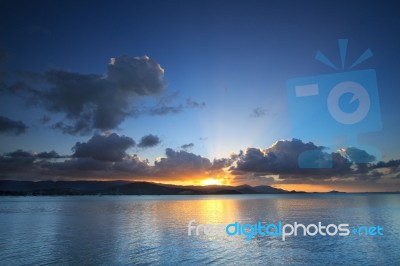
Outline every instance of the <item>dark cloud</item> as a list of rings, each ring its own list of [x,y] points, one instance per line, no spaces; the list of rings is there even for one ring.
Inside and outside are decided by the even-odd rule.
[[[79,179],[80,178],[108,178],[106,179],[115,178],[128,178],[147,177],[151,175],[152,169],[149,165],[147,160],[142,160],[136,155],[131,156],[127,155],[121,160],[116,162],[99,160],[87,157],[81,158],[70,158],[61,162],[50,162],[41,165],[42,170],[41,175],[52,176],[59,176],[65,178]]]
[[[383,173],[381,172],[391,175],[393,179],[400,171],[400,160],[391,160],[387,162],[383,162],[381,161],[375,164],[369,164],[368,166],[368,170],[365,172],[372,171],[370,172],[377,171],[380,173]]]
[[[41,118],[40,122],[43,124],[47,124],[51,119],[51,117],[47,115],[45,115]]]
[[[109,135],[95,135],[86,142],[75,144],[72,156],[61,156],[54,151],[36,153],[22,150],[18,150],[0,155],[0,178],[5,179],[45,180],[54,179],[113,179],[152,180],[177,180],[186,181],[201,180],[207,177],[227,178],[232,184],[242,184],[246,183],[255,185],[292,184],[317,184],[346,186],[355,188],[360,184],[366,187],[373,185],[383,185],[389,189],[391,185],[398,187],[400,159],[387,162],[369,163],[362,164],[352,162],[347,158],[351,154],[342,154],[338,152],[329,153],[322,147],[310,142],[306,144],[300,140],[280,140],[267,149],[251,148],[225,158],[219,158],[212,161],[199,155],[183,150],[175,150],[167,148],[163,157],[156,160],[152,166],[147,159],[142,159],[137,155],[127,155],[127,150],[136,144],[131,138],[113,133]],[[317,151],[311,159],[316,160],[318,164],[324,165],[328,159],[332,161],[332,168],[310,169],[299,168],[297,157],[307,151]],[[359,156],[366,156],[362,150],[349,150]],[[191,147],[190,143],[182,146]]]
[[[171,149],[166,149],[166,157],[158,159],[152,167],[147,159],[142,160],[136,155],[130,155],[126,154],[126,150],[134,144],[133,140],[128,137],[112,134],[108,136],[95,135],[86,143],[78,143],[73,147],[74,153],[72,156],[59,156],[55,151],[36,153],[20,150],[8,153],[0,157],[0,177],[5,178],[35,180],[52,179],[56,178],[67,179],[92,178],[126,178],[130,179],[167,178],[181,178],[185,179],[200,173],[202,177],[211,168],[212,164],[208,159],[195,154],[183,151],[175,151]]]
[[[250,116],[255,118],[262,117],[266,115],[267,115],[268,112],[267,109],[261,108],[262,107],[258,107],[254,109],[253,109],[250,115]]]
[[[79,135],[87,135],[99,132],[115,129],[128,117],[134,117],[140,115],[160,116],[170,114],[177,114],[188,108],[204,108],[206,103],[187,99],[185,104],[173,104],[179,93],[177,92],[160,97],[165,90],[164,71],[158,63],[146,56],[140,57],[122,56],[110,59],[105,75],[91,74],[85,74],[68,71],[52,69],[42,74],[27,72],[20,73],[16,82],[12,84],[6,84],[0,80],[0,89],[9,94],[20,96],[27,104],[41,107],[52,113],[64,114],[66,119],[53,123],[50,127],[66,134]],[[158,102],[153,106],[148,107],[139,105],[137,101],[147,96],[158,97]],[[50,120],[48,116],[42,120],[43,125]]]
[[[134,156],[129,156],[122,161],[114,163],[113,169],[117,172],[121,172],[126,173],[130,175],[141,176],[149,176],[151,175],[153,170],[151,166],[149,166],[149,164],[148,160],[142,160],[136,155],[132,155]]]
[[[116,58],[112,58],[108,68],[108,72],[107,79],[116,84],[118,89],[130,93],[143,96],[156,95],[162,92],[165,86],[164,79],[164,71],[158,63],[146,56],[138,57],[121,56]]]
[[[295,139],[291,140],[279,141],[269,148],[263,150],[256,148],[248,148],[238,159],[235,166],[230,168],[232,174],[239,175],[249,173],[274,174],[279,175],[283,178],[295,176],[304,176],[304,175],[316,177],[326,178],[333,175],[341,175],[352,172],[351,163],[345,158],[338,153],[333,153],[329,154],[324,151],[324,147],[316,145],[312,143],[304,143],[300,140]],[[316,168],[303,168],[299,167],[299,159],[300,155],[309,155],[309,157],[305,156],[308,165],[312,165]],[[331,168],[326,168],[327,165],[331,165]]]
[[[34,156],[29,155],[25,154],[27,155],[21,157],[5,155],[4,156],[0,156],[0,177],[4,177],[4,176],[8,177],[9,175],[13,176],[15,174],[21,173],[24,175],[30,175],[31,171],[34,166],[33,164],[35,160]]]
[[[232,155],[228,158],[224,158],[214,159],[212,165],[211,169],[214,170],[216,170],[226,168],[232,166],[232,164],[236,162],[243,153],[238,154],[230,154]]]
[[[376,160],[375,156],[369,154],[365,151],[354,147],[348,147],[350,148],[343,149],[343,151],[349,160],[353,162],[362,163],[368,163],[372,162]]]
[[[143,136],[140,141],[138,145],[138,147],[144,148],[153,147],[161,143],[160,137],[150,134],[149,135]]]
[[[59,155],[54,151],[48,152],[43,152],[36,154],[32,152],[19,149],[13,152],[7,153],[0,157],[0,171],[3,175],[0,174],[0,177],[6,174],[17,175],[30,178],[33,174],[33,177],[43,165],[43,159],[67,158]]]
[[[192,143],[188,143],[190,144],[184,144],[180,147],[181,149],[186,151],[191,150],[194,146],[194,144]]]
[[[168,106],[162,105],[164,106],[156,106],[147,110],[146,113],[153,116],[159,116],[171,114],[177,114],[183,111],[183,107],[182,105],[174,106]]]
[[[135,114],[133,104],[139,97],[160,95],[165,89],[164,71],[158,63],[146,56],[138,57],[121,56],[111,59],[106,75],[84,74],[60,70],[51,70],[44,73],[40,79],[45,84],[44,89],[35,89],[35,86],[20,82],[9,87],[8,91],[12,93],[29,94],[30,98],[26,101],[35,102],[51,112],[65,114],[68,122],[61,121],[53,125],[53,128],[60,130],[64,133],[85,135],[97,130],[104,131],[114,129],[127,117]],[[39,79],[35,77],[35,82]]]
[[[134,140],[129,137],[125,136],[120,136],[114,133],[108,136],[98,135],[94,135],[88,142],[84,143],[77,142],[73,148],[74,153],[71,157],[82,158],[92,158],[96,160],[103,161],[115,162],[120,161],[127,156],[126,150],[135,145]]]
[[[66,175],[72,177],[78,177],[85,176],[90,172],[92,173],[88,175],[92,175],[97,174],[96,171],[101,171],[103,176],[109,174],[111,169],[112,163],[110,162],[106,162],[94,159],[95,158],[90,158],[84,157],[86,158],[73,158],[62,162],[48,163],[45,167],[55,174],[64,176]]]
[[[41,152],[37,154],[37,158],[48,159],[54,159],[61,158],[65,158],[65,156],[61,156],[56,152],[53,150],[54,151],[46,152]]]
[[[385,168],[390,168],[399,167],[400,165],[400,160],[391,160],[387,162],[385,162],[381,161],[376,164],[371,166],[370,168],[372,169]]]
[[[375,170],[373,170],[364,175],[358,175],[357,178],[358,181],[364,181],[375,182],[381,179],[385,174],[379,171]]]
[[[57,152],[53,151],[47,152],[33,153],[29,151],[25,151],[20,149],[16,150],[16,151],[4,154],[4,156],[11,158],[23,158],[42,159],[52,159],[61,158],[65,158],[68,156],[60,156]]]
[[[193,100],[189,98],[186,101],[186,105],[181,104],[175,105],[171,103],[177,98],[179,93],[177,92],[173,92],[175,93],[161,97],[155,106],[143,110],[138,112],[148,114],[154,116],[158,116],[172,114],[176,114],[181,113],[184,109],[191,108],[199,108],[201,109],[205,107],[205,102],[201,102],[201,103]]]
[[[17,150],[13,152],[7,153],[6,156],[13,158],[33,158],[36,156],[32,153],[27,151],[24,151],[20,149]]]
[[[3,116],[0,116],[0,134],[19,135],[26,132],[29,127],[24,124],[23,122],[19,121],[15,121]]]
[[[205,102],[198,102],[193,100],[189,98],[186,101],[186,106],[189,108],[203,108],[207,105],[206,104]]]
[[[200,173],[204,171],[209,170],[212,165],[209,159],[184,151],[174,151],[173,149],[167,148],[166,151],[166,158],[161,158],[155,162],[155,169],[159,174],[164,175],[168,175],[181,174],[186,172],[196,173]]]
[[[121,161],[114,162],[108,161],[102,161],[91,158],[71,158],[62,162],[49,163],[42,165],[42,169],[46,170],[40,174],[42,175],[63,177],[63,179],[68,178],[76,179],[89,178],[121,179],[120,178],[126,179],[147,178],[151,176],[153,172],[153,167],[150,167],[147,160],[142,160],[136,155],[124,157]]]

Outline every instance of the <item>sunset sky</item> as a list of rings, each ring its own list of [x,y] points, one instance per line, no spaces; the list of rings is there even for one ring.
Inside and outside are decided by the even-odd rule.
[[[400,104],[400,10],[396,3],[372,1],[44,1],[0,1],[0,180],[140,180],[189,185],[225,184],[271,185],[279,188],[312,191],[400,191]],[[379,103],[381,127],[367,121],[362,129],[345,127],[334,133],[321,111],[311,112],[297,128],[297,115],[302,115],[314,102],[305,106],[291,104],[286,81],[293,79],[345,72],[369,48],[373,56],[354,67],[352,71],[375,69],[378,95],[372,96],[371,101]],[[316,151],[319,165],[332,158],[331,168],[301,168],[298,163],[299,154],[311,150]],[[319,50],[337,66],[337,71],[314,58]],[[345,63],[341,58],[338,39],[348,39]],[[326,101],[321,95],[314,105],[323,108]],[[351,100],[347,113],[358,106]],[[359,146],[348,140],[358,130],[355,139]],[[321,121],[321,126],[313,126],[313,121]],[[331,142],[325,142],[327,136],[332,136]]]

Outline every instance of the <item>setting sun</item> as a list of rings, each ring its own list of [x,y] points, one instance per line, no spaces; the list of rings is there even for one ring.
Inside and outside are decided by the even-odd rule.
[[[205,186],[214,185],[222,185],[222,183],[220,181],[213,178],[209,178],[203,181],[202,180],[202,184]]]

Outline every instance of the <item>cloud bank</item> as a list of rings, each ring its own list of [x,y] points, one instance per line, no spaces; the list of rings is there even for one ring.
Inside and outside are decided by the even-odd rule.
[[[298,139],[278,141],[269,147],[264,149],[251,147],[237,153],[232,153],[230,157],[211,160],[183,149],[178,151],[167,147],[164,154],[152,163],[145,159],[140,158],[137,154],[130,154],[129,149],[136,146],[136,142],[131,138],[114,133],[107,135],[94,135],[86,142],[78,142],[72,147],[73,154],[66,156],[60,156],[55,151],[35,153],[27,151],[19,150],[0,156],[0,179],[9,179],[41,180],[56,179],[106,179],[149,180],[147,181],[170,182],[179,181],[194,182],[203,180],[207,178],[219,178],[232,184],[255,184],[259,185],[302,184],[344,185],[355,187],[365,185],[373,186],[384,185],[391,190],[400,188],[400,164],[398,159],[387,162],[372,162],[361,164],[352,162],[351,158],[362,156],[371,160],[375,158],[366,152],[355,147],[343,149],[337,152],[329,153],[322,147],[311,142],[305,143]],[[302,152],[311,150],[316,151],[319,156],[312,157],[324,166],[324,160],[332,160],[333,164],[331,168],[314,169],[310,168],[300,168],[298,164],[298,155]],[[150,134],[142,138],[139,143],[144,147],[158,144],[158,137]],[[183,146],[193,147],[188,144]]]

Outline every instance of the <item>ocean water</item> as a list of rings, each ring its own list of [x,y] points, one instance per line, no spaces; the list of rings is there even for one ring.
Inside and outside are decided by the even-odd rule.
[[[400,194],[290,194],[286,195],[237,195],[215,196],[104,196],[38,197],[0,197],[0,265],[42,265],[53,264],[76,265],[263,265],[400,265]],[[287,236],[284,242],[280,236],[257,236],[247,241],[244,236],[236,236],[222,235],[210,236],[203,234],[188,236],[188,222],[195,219],[194,225],[201,223],[205,224],[256,223],[260,221],[267,223],[312,223],[333,224],[348,223],[350,229],[362,226],[382,226],[384,235],[351,234],[347,236],[302,236]]]

